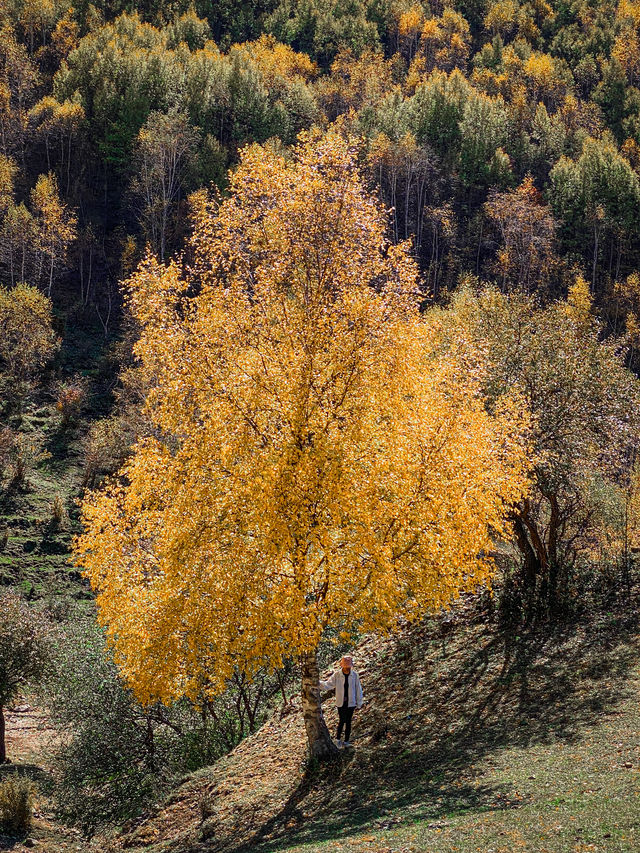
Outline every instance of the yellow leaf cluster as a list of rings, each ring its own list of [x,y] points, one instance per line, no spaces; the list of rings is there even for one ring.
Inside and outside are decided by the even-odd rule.
[[[314,79],[318,73],[318,67],[307,54],[297,52],[288,46],[277,42],[273,36],[263,34],[256,41],[235,45],[230,52],[232,58],[236,55],[244,56],[255,61],[260,68],[266,81],[273,83],[279,77],[289,80],[293,80],[297,78],[307,81]]]
[[[409,37],[416,36],[420,31],[424,22],[424,12],[421,6],[415,5],[409,9],[401,13],[398,22],[398,32],[401,37]]]

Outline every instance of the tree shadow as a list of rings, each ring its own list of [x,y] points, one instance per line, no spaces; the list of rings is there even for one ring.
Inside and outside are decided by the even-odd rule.
[[[0,833],[0,851],[9,851],[14,849],[17,847],[23,849],[23,842],[28,837],[28,833],[24,833],[17,837],[7,836]]]
[[[0,764],[0,783],[11,776],[21,776],[28,779],[36,785],[40,791],[46,790],[48,791],[52,783],[52,779],[51,774],[37,765],[29,763],[21,763],[17,764],[11,763]]]
[[[249,844],[224,844],[222,849],[231,851],[262,850],[345,837],[392,824],[442,820],[443,816],[473,811],[517,808],[527,801],[515,796],[510,785],[484,784],[473,767],[496,749],[579,741],[586,728],[616,709],[616,705],[630,694],[624,679],[639,657],[634,642],[638,627],[635,615],[615,619],[606,614],[589,624],[559,628],[547,627],[515,635],[485,625],[463,626],[448,640],[449,652],[442,656],[440,638],[432,625],[420,626],[400,640],[402,655],[393,645],[370,673],[364,686],[371,702],[354,725],[357,749],[345,755],[340,763],[306,775],[277,815],[259,828]]]
[[[78,433],[74,425],[66,425],[58,424],[55,429],[50,432],[45,443],[44,448],[50,455],[48,462],[49,466],[53,468],[58,467],[64,471],[64,463],[67,462],[71,452],[72,445],[78,441]]]

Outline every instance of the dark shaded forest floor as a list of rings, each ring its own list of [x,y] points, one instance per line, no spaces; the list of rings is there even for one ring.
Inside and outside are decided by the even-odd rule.
[[[632,610],[603,613],[592,621],[558,630],[543,629],[517,636],[503,634],[481,616],[459,610],[456,625],[445,642],[436,620],[391,641],[366,640],[358,649],[357,662],[368,700],[354,723],[355,746],[334,767],[306,770],[303,723],[298,710],[274,719],[215,766],[191,775],[155,812],[112,843],[108,849],[173,853],[264,851],[375,851],[379,853],[513,851],[636,851],[640,845],[640,649],[637,620]],[[333,728],[336,711],[326,704],[327,721]]]

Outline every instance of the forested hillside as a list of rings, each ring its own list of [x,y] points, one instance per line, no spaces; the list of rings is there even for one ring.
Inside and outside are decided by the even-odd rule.
[[[101,320],[108,335],[118,323],[117,281],[132,270],[148,243],[163,258],[180,248],[188,229],[188,194],[212,183],[224,191],[227,170],[237,162],[240,146],[275,138],[289,146],[300,130],[340,120],[342,130],[360,136],[362,166],[392,212],[390,238],[411,238],[423,272],[425,294],[437,297],[466,273],[557,296],[576,267],[582,268],[616,332],[621,330],[634,298],[633,274],[638,243],[638,160],[640,100],[637,85],[639,11],[633,3],[429,4],[398,2],[174,3],[96,3],[16,2],[2,4],[2,275],[8,286],[20,281],[43,288],[60,306]]]
[[[311,774],[324,759],[341,761],[320,711],[319,670],[366,638],[401,632],[400,646],[440,638],[443,658],[450,623],[462,639],[480,623],[505,659],[470,713],[483,720],[498,682],[527,676],[542,648],[564,648],[619,618],[625,632],[625,673],[635,666],[640,538],[640,6],[631,0],[423,0],[148,0],[0,0],[0,838],[26,838],[36,808],[36,836],[53,852],[136,820],[179,780],[228,754],[274,712],[304,714]],[[31,707],[53,735],[47,748],[14,733]],[[581,650],[576,662],[607,678],[604,648]],[[576,672],[550,672],[550,715]],[[378,734],[373,721],[366,754],[375,770]],[[530,698],[524,686],[517,719],[528,721]],[[459,654],[456,677],[480,664]],[[404,729],[382,701],[392,732]],[[427,671],[419,686],[426,709]]]

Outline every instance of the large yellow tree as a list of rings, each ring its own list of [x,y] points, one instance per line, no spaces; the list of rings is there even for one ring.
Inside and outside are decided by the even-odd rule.
[[[196,200],[195,231],[188,258],[163,265],[148,257],[128,284],[130,305],[142,331],[136,349],[150,389],[145,403],[153,430],[140,441],[121,476],[84,502],[85,533],[77,542],[77,555],[97,591],[100,617],[108,627],[122,671],[142,701],[166,701],[222,690],[235,665],[250,674],[259,666],[278,666],[285,655],[298,655],[301,664],[303,709],[311,756],[324,757],[335,751],[320,712],[317,646],[327,627],[343,632],[393,629],[400,617],[414,619],[488,579],[491,535],[501,530],[506,509],[521,495],[523,462],[513,418],[488,416],[456,353],[437,360],[437,325],[424,323],[418,309],[417,271],[406,246],[387,247],[384,211],[362,186],[352,150],[337,134],[304,136],[289,156],[269,147],[249,146],[230,180],[230,196],[218,205],[200,195]]]

